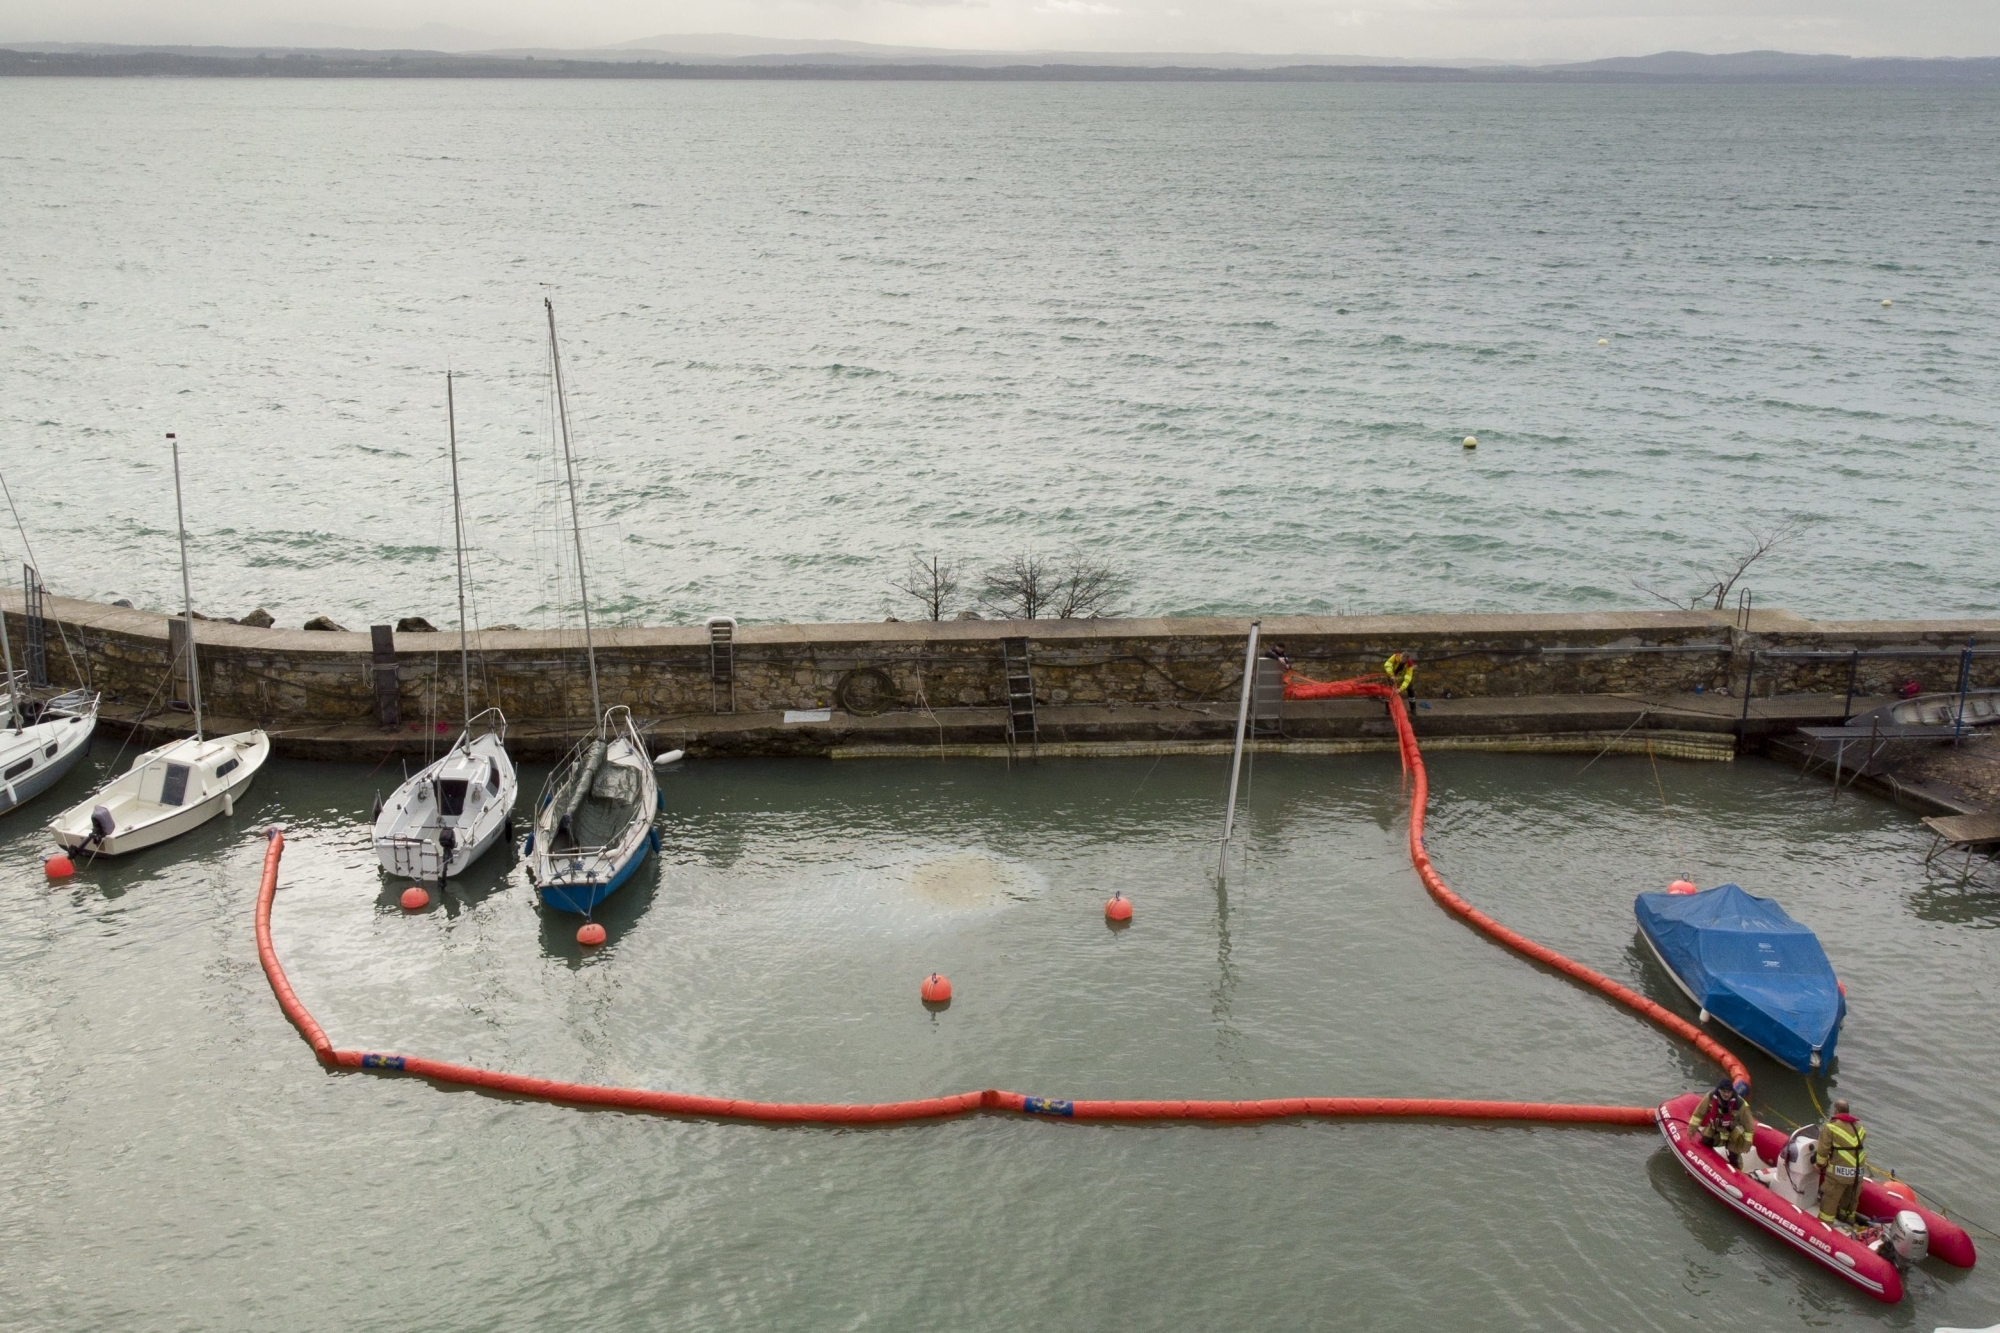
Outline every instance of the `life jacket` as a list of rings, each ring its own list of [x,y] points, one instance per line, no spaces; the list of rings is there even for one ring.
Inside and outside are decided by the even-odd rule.
[[[1383,670],[1397,690],[1407,690],[1413,679],[1415,667],[1404,654],[1398,652],[1390,656],[1383,664]]]
[[[1716,1091],[1706,1097],[1706,1108],[1696,1129],[1705,1138],[1715,1137],[1732,1122],[1741,1101],[1733,1094]]]
[[[1830,1175],[1845,1181],[1858,1178],[1865,1163],[1865,1129],[1853,1116],[1843,1114],[1832,1117],[1827,1125],[1828,1144],[1826,1166]]]

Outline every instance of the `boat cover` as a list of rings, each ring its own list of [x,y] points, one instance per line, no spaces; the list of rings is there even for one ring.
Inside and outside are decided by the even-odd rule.
[[[1815,935],[1771,900],[1750,895],[1736,885],[1728,884],[1694,894],[1646,893],[1635,900],[1638,925],[1665,965],[1708,1013],[1781,1062],[1801,1072],[1810,1072],[1815,1051],[1823,1064],[1831,1060],[1846,1007],[1832,967]]]

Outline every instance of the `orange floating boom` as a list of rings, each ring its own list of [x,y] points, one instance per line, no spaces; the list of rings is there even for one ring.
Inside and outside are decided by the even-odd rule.
[[[891,1103],[777,1103],[549,1080],[397,1054],[337,1050],[294,992],[271,943],[270,918],[284,842],[282,831],[272,827],[256,908],[256,935],[260,962],[286,1017],[298,1027],[324,1066],[413,1075],[436,1082],[567,1104],[617,1108],[636,1112],[779,1124],[842,1124],[907,1122],[991,1111],[1092,1122],[1202,1121],[1243,1123],[1293,1118],[1396,1118],[1645,1127],[1655,1123],[1655,1108],[1428,1098],[1302,1097],[1250,1100],[1061,1100],[991,1089]],[[1369,680],[1315,682],[1287,674],[1286,698],[1376,697],[1384,700],[1396,725],[1405,772],[1414,772],[1409,838],[1412,862],[1429,893],[1447,910],[1513,950],[1577,979],[1690,1042],[1739,1080],[1748,1080],[1742,1062],[1694,1025],[1631,990],[1478,912],[1451,890],[1431,864],[1422,838],[1428,779],[1403,700],[1392,687]]]

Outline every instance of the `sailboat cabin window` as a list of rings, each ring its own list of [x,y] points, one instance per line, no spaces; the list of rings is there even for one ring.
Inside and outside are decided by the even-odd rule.
[[[0,779],[10,781],[26,773],[32,768],[34,761],[32,756],[7,768],[4,773],[0,775]]]
[[[497,764],[489,764],[488,771],[487,785],[489,792],[497,794],[500,788],[500,777]]]
[[[44,754],[44,758],[52,758],[56,756],[59,746],[59,742],[52,742],[45,747]]]
[[[215,772],[217,778],[223,778],[240,767],[240,760],[231,758],[218,766]]]
[[[161,805],[178,807],[184,803],[187,784],[190,773],[189,766],[182,764],[167,764],[160,800]]]
[[[463,813],[469,782],[463,779],[447,779],[437,782],[440,814],[447,816],[457,816]]]

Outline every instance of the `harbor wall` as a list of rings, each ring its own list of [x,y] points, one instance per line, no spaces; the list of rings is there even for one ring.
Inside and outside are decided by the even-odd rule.
[[[705,716],[831,708],[855,715],[1004,707],[1002,639],[1027,638],[1039,704],[1050,706],[1201,705],[1235,700],[1241,678],[1247,619],[1160,619],[903,622],[741,626],[724,680],[718,681],[703,627],[611,628],[598,633],[599,687],[605,704],[628,704],[644,725]],[[1597,695],[1730,695],[1842,694],[1852,679],[1858,696],[1888,695],[1913,678],[1927,691],[1956,689],[1963,646],[2000,636],[2000,620],[1814,622],[1778,609],[1747,613],[1648,611],[1550,614],[1263,618],[1263,641],[1284,644],[1298,670],[1320,679],[1372,674],[1393,650],[1418,655],[1417,695],[1428,700]],[[385,692],[404,726],[461,715],[457,633],[394,633],[381,659],[369,633],[261,629],[217,621],[196,621],[204,707],[218,718],[267,726],[384,725]],[[48,674],[53,684],[93,683],[114,712],[142,719],[175,713],[187,690],[173,663],[180,622],[158,612],[52,597],[46,601]],[[498,706],[517,725],[574,723],[591,717],[590,684],[579,632],[509,629],[472,635],[472,706]],[[20,592],[0,595],[18,666],[27,640]],[[1974,687],[2000,686],[2000,655],[1971,658]]]

